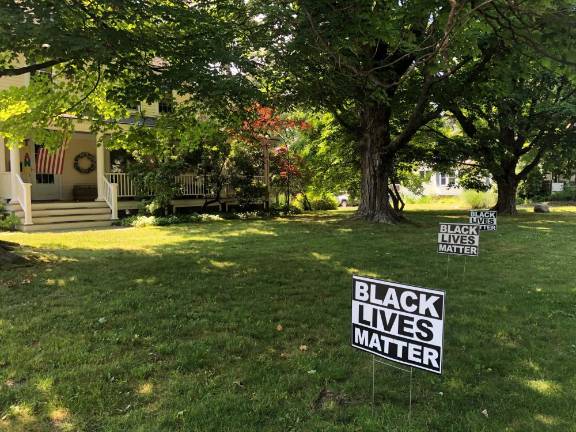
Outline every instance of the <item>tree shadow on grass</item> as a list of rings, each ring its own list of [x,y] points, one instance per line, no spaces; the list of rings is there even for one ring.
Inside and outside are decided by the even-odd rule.
[[[456,257],[446,271],[444,258],[435,254],[435,221],[426,219],[425,228],[387,227],[339,220],[320,223],[314,220],[226,222],[221,224],[133,230],[133,237],[153,232],[163,235],[161,243],[138,251],[120,247],[50,249],[59,261],[22,272],[8,272],[4,277],[19,284],[3,284],[0,329],[0,426],[7,431],[64,430],[145,430],[358,430],[380,430],[384,427],[407,430],[407,383],[405,375],[379,369],[376,416],[370,412],[371,358],[349,347],[350,274],[358,273],[447,290],[447,313],[445,374],[442,378],[417,372],[415,378],[415,407],[412,430],[565,430],[574,420],[574,347],[574,313],[569,271],[553,272],[559,261],[549,254],[556,243],[570,240],[574,223],[556,224],[543,245],[541,237],[522,237],[523,229],[501,231],[505,238],[489,237],[485,245],[492,253],[469,262],[465,276]],[[320,392],[326,387],[350,403],[314,406]],[[541,250],[537,268],[519,260],[527,250]],[[499,254],[500,242],[515,247]]]

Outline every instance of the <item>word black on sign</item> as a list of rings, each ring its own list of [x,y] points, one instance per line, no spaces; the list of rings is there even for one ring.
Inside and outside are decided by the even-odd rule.
[[[417,287],[359,276],[353,276],[351,345],[356,348],[386,359],[439,374],[442,373],[444,312],[444,303],[445,293],[441,291]]]
[[[438,253],[445,254],[472,256],[477,256],[479,248],[479,225],[460,223],[440,223],[438,237]]]
[[[478,225],[481,231],[496,231],[497,227],[497,211],[491,210],[470,210],[469,223]]]

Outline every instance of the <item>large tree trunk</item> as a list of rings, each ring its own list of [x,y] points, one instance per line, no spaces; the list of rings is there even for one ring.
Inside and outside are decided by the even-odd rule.
[[[495,179],[497,184],[498,195],[497,202],[493,209],[497,210],[498,214],[511,215],[517,214],[516,203],[516,197],[519,181],[514,174],[503,177],[499,177]]]
[[[374,222],[385,223],[399,223],[403,218],[399,212],[392,206],[389,193],[389,184],[394,175],[394,154],[389,148],[390,141],[389,122],[389,113],[380,107],[374,107],[364,112],[364,133],[360,144],[361,166],[361,199],[357,214],[359,218]]]

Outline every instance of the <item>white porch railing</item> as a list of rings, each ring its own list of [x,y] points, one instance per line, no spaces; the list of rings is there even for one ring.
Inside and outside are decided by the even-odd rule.
[[[175,177],[175,182],[180,188],[180,195],[186,197],[206,197],[210,194],[204,177],[194,174],[183,174]],[[148,195],[153,195],[152,191],[144,193],[138,191],[129,173],[114,172],[116,173],[105,173],[105,178],[109,184],[117,184],[117,198],[133,198],[137,196]],[[225,184],[222,190],[222,197],[230,198],[234,196],[234,190],[229,184]],[[252,179],[256,182],[264,184],[264,176],[256,176]]]
[[[136,196],[136,189],[132,180],[128,174],[124,173],[106,173],[105,176],[108,182],[118,184],[118,198],[131,197]]]
[[[175,182],[181,187],[181,195],[186,196],[206,196],[208,193],[203,176],[199,176],[192,174],[183,174],[175,177]],[[118,186],[118,198],[132,198],[141,195],[152,195],[152,192],[144,194],[137,190],[131,177],[128,173],[106,173],[105,176],[109,183],[116,183]]]
[[[114,220],[118,219],[118,184],[109,182],[106,177],[102,177],[101,181],[103,186],[104,194],[104,199],[106,203],[107,203],[111,210],[111,219]]]
[[[181,186],[182,190],[181,193],[185,196],[203,196],[207,195],[207,192],[205,184],[205,180],[203,176],[199,176],[192,174],[183,174],[176,177],[176,183]]]
[[[13,172],[13,183],[12,200],[17,201],[20,205],[24,213],[24,225],[29,225],[33,224],[32,219],[31,185],[30,183],[25,183],[22,179],[19,174]]]

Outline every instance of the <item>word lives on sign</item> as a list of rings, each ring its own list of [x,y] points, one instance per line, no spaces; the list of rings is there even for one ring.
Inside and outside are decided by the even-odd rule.
[[[442,373],[444,312],[444,301],[445,295],[443,291],[422,288],[359,276],[353,276],[352,315],[352,332],[351,343],[354,347],[391,361],[400,363],[439,374]]]
[[[474,224],[456,223],[440,223],[438,237],[438,253],[445,254],[472,256],[477,256],[479,251],[479,226]]]
[[[479,225],[480,231],[497,231],[497,211],[491,210],[470,210],[469,221],[470,225],[471,224]]]

